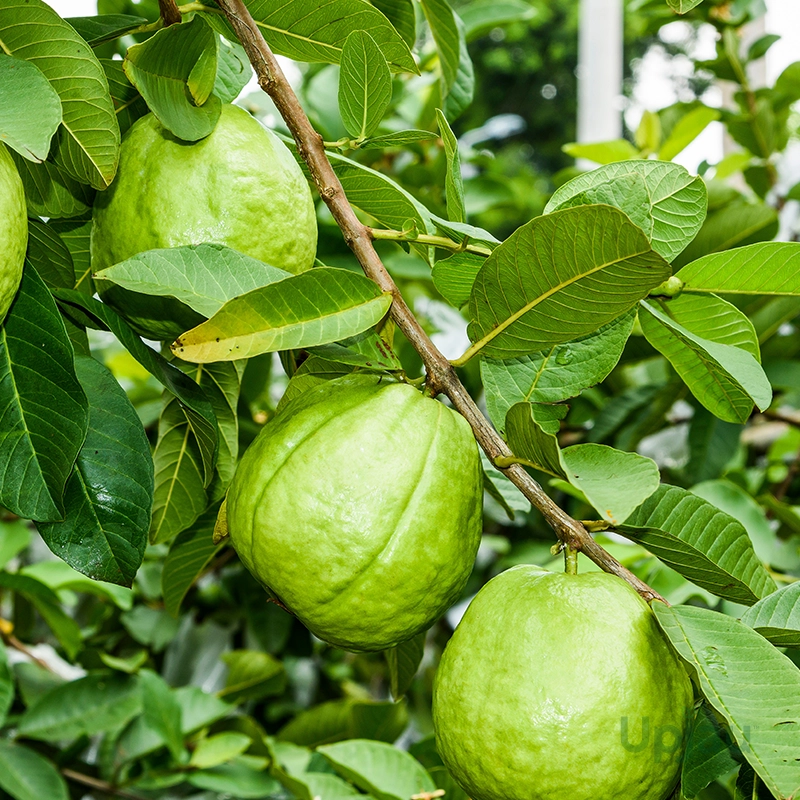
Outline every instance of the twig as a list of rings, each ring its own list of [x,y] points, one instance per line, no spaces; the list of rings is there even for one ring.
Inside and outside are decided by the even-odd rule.
[[[126,800],[147,800],[147,798],[116,787],[110,783],[94,777],[66,768],[61,770],[64,777],[73,782],[86,786],[103,793],[123,798]]]
[[[383,229],[369,228],[372,238],[376,240],[387,240],[426,244],[456,252],[468,252],[483,256],[489,256],[493,252],[490,248],[482,245],[466,244],[461,243],[447,237],[428,234],[419,234],[415,236],[411,236],[401,231]]]
[[[181,13],[176,4],[175,0],[158,0],[159,9],[161,18],[166,26],[181,22]]]
[[[35,655],[27,645],[20,641],[17,637],[10,633],[3,635],[3,639],[9,646],[25,655],[40,667],[53,674],[57,674],[49,664]]]
[[[483,415],[457,376],[453,366],[434,345],[412,313],[374,248],[371,232],[356,216],[326,155],[322,138],[313,127],[270,48],[242,0],[218,0],[218,5],[227,17],[246,52],[258,78],[259,85],[270,96],[294,138],[300,155],[307,165],[318,190],[340,228],[345,241],[356,256],[366,275],[393,298],[391,314],[394,321],[422,358],[427,374],[427,383],[432,395],[443,392],[470,424],[476,439],[492,462],[499,457],[513,456],[508,446]],[[513,464],[501,469],[543,516],[564,544],[582,552],[604,570],[628,581],[647,600],[663,598],[596,543],[583,526],[559,508],[521,464]]]

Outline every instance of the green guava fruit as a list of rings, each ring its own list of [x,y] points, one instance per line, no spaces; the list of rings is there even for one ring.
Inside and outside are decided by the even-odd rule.
[[[3,321],[16,294],[21,279],[27,245],[28,229],[26,205],[23,185],[15,165],[5,146],[0,142],[0,322]]]
[[[241,460],[227,498],[227,524],[232,543],[247,569],[318,637],[337,646],[358,651],[386,650],[429,627],[461,594],[473,566],[482,529],[482,471],[476,444],[467,422],[460,415],[408,385],[364,375],[332,380],[295,398],[262,429]]]
[[[516,566],[488,582],[471,603],[444,652],[434,683],[433,714],[438,752],[455,779],[473,800],[664,800],[676,785],[693,705],[692,685],[683,667],[659,629],[653,612],[629,584],[607,573],[555,574],[530,566]]]
[[[296,274],[313,266],[317,237],[315,208],[307,180],[287,147],[241,107],[225,104],[213,133],[198,142],[185,142],[171,135],[152,113],[138,119],[123,138],[117,175],[107,191],[98,194],[94,205],[91,244],[92,269],[95,273],[144,251],[208,242],[225,245],[252,257]],[[104,299],[124,313],[140,332],[160,339],[171,339],[202,321],[202,317],[171,298],[145,296],[102,282],[97,283]]]

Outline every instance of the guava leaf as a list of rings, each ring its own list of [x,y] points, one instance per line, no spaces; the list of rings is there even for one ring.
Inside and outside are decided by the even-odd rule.
[[[408,753],[383,742],[356,739],[316,748],[342,777],[379,800],[406,800],[412,796],[437,790],[435,784],[422,765]]]
[[[800,582],[795,582],[765,597],[749,608],[742,615],[742,622],[755,630],[776,646],[796,648],[800,647]]]
[[[615,162],[621,162],[641,158],[638,149],[625,138],[605,141],[582,143],[567,143],[562,148],[563,152],[574,158],[583,158],[605,166]]]
[[[286,674],[283,663],[267,653],[254,650],[241,649],[226,652],[220,657],[229,668],[224,688],[218,692],[219,696],[230,702],[241,702],[247,699],[260,699],[283,692],[286,686]]]
[[[679,487],[662,485],[616,529],[619,533],[640,544],[682,575],[696,584],[720,597],[750,606],[776,588],[774,582],[756,555],[746,531],[740,522],[703,499]]]
[[[0,53],[0,140],[28,160],[39,163],[44,160],[49,152],[51,140],[62,120],[61,100],[43,73],[34,63]]]
[[[454,253],[448,257],[437,260],[432,269],[432,277],[437,290],[455,307],[461,307],[468,301],[475,281],[486,260],[484,256],[464,251]]]
[[[417,672],[424,654],[426,633],[424,632],[384,652],[389,670],[391,694],[396,701],[403,697],[410,687]]]
[[[161,676],[149,669],[144,669],[139,674],[139,679],[142,695],[142,704],[144,721],[148,728],[157,733],[170,752],[174,760],[180,762],[183,753],[183,740],[181,723],[182,711],[173,691]]]
[[[211,317],[229,300],[270,283],[289,277],[290,273],[218,244],[200,244],[179,247],[146,251],[98,272],[93,277],[98,281],[106,280],[127,289],[145,294],[160,296],[171,295],[204,316]]]
[[[89,17],[69,17],[65,19],[90,45],[95,46],[117,38],[148,22],[147,18],[124,14],[103,14]]]
[[[659,160],[670,161],[681,152],[705,130],[708,125],[720,118],[721,112],[717,109],[701,105],[693,109],[686,114],[675,124],[666,140],[662,143],[658,153]],[[697,222],[702,223],[702,218]]]
[[[740,762],[734,758],[734,753],[738,751],[726,729],[716,719],[704,703],[697,711],[693,727],[688,740],[682,765],[681,780],[681,789],[685,798],[691,800],[708,785],[718,779],[723,778],[736,770]]]
[[[219,45],[217,68],[213,92],[224,103],[232,103],[239,95],[249,81],[253,74],[251,66],[243,47],[237,43],[224,40]]]
[[[123,135],[135,121],[149,112],[147,104],[137,89],[129,80],[125,73],[123,66],[123,61],[108,59],[101,59],[100,61],[108,80],[111,97],[113,101],[117,118]]]
[[[64,489],[76,458],[86,436],[88,425],[88,400],[74,372],[74,355],[63,320],[45,284],[28,261],[25,266],[19,290],[0,333],[0,416],[3,420],[3,436],[0,440],[0,503],[19,516],[40,521],[56,521],[64,516],[63,498]]]
[[[707,194],[702,178],[690,175],[686,169],[676,164],[646,160],[631,160],[609,164],[575,178],[557,189],[545,207],[545,214],[576,203],[582,196],[586,198],[583,202],[604,202],[622,209],[651,239],[653,249],[670,261],[690,243],[702,225],[707,205]],[[640,223],[641,200],[623,179],[637,178],[643,184],[645,208],[645,224]],[[620,189],[614,195],[613,190],[619,184]]]
[[[247,7],[260,30],[274,52],[299,61],[337,64],[341,61],[343,45],[352,31],[368,31],[379,47],[393,72],[419,72],[408,45],[383,14],[374,6],[363,0],[320,0],[309,5],[308,0],[286,0],[278,6],[271,0],[250,0]],[[208,22],[218,25],[222,23],[217,14],[207,14]],[[227,22],[223,22],[224,27],[228,28]],[[228,36],[234,35],[228,30]]]
[[[518,21],[522,21],[533,18],[539,13],[537,9],[525,0],[474,0],[470,4],[459,9],[459,14],[465,26],[465,34],[468,42],[473,40],[497,27]]]
[[[535,418],[534,406],[529,403],[517,403],[508,412],[505,426],[508,443],[515,455],[525,463],[556,477],[563,478],[584,494],[591,505],[606,519],[614,524],[624,519],[659,487],[659,474],[657,466],[651,459],[598,444],[579,444],[560,450],[555,434],[544,430],[541,422]]]
[[[459,64],[459,33],[455,14],[447,0],[421,0],[421,5],[433,37],[439,59],[442,83],[442,98],[447,96],[456,80]]]
[[[65,782],[57,768],[52,762],[33,750],[8,740],[0,740],[0,788],[16,800],[40,800],[45,797],[51,800],[69,800],[69,793]]]
[[[672,10],[680,14],[685,14],[700,4],[703,0],[667,0],[667,3]]]
[[[380,123],[391,100],[392,88],[391,73],[381,50],[367,31],[358,30],[349,34],[343,47],[340,68],[338,103],[341,117],[349,134],[357,139],[364,139],[372,135]]]
[[[776,798],[796,798],[800,785],[800,774],[797,757],[800,752],[800,672],[796,665],[759,635],[740,622],[726,615],[703,608],[687,606],[668,607],[655,601],[652,606],[662,630],[695,674],[701,690],[711,706],[725,719],[743,755]]]
[[[93,579],[130,586],[143,559],[153,500],[153,467],[149,443],[136,411],[121,386],[103,364],[90,357],[78,356],[75,360],[77,376],[89,400],[89,419],[87,436],[65,488],[64,499],[65,517],[63,521],[37,524],[39,531],[49,548],[72,567]]]
[[[800,295],[800,244],[792,242],[768,242],[752,244],[725,252],[710,254],[688,264],[676,274],[686,285],[686,292],[704,292],[766,295]]]
[[[515,232],[488,257],[473,286],[469,307],[471,322],[467,332],[474,343],[469,353],[481,352],[488,357],[503,359],[521,356],[585,336],[627,312],[652,289],[668,277],[670,272],[668,263],[652,249],[644,233],[620,210],[605,204],[566,209],[533,219]]]
[[[461,165],[458,142],[445,116],[439,108],[436,112],[438,125],[443,144],[446,162],[446,172],[445,181],[447,216],[456,223],[466,223],[466,217],[463,181],[461,171]]]
[[[481,359],[481,374],[486,396],[487,407],[490,417],[497,427],[503,427],[506,414],[511,406],[519,402],[544,403],[556,403],[578,395],[581,391],[602,381],[617,364],[631,332],[636,313],[632,310],[582,339],[553,346],[540,352],[514,359],[500,360],[485,358]]]
[[[246,751],[253,743],[253,739],[242,733],[229,731],[216,734],[200,740],[193,751],[189,765],[197,769],[207,769],[227,762]]]
[[[432,140],[437,138],[437,134],[431,131],[417,130],[409,130],[383,134],[371,137],[360,143],[359,149],[373,149],[398,147],[419,142]]]
[[[51,226],[31,218],[28,222],[28,231],[29,235],[27,257],[39,276],[50,288],[61,288],[72,289],[75,285],[75,272],[72,257],[66,245],[55,230]]]
[[[250,357],[265,352],[309,347],[336,341],[358,334],[377,324],[387,312],[391,303],[391,295],[381,292],[371,280],[349,270],[321,267],[282,280],[233,299],[210,319],[179,337],[172,346],[173,352],[182,359],[197,362],[232,360]]]
[[[651,300],[640,304],[639,319],[646,339],[667,358],[697,399],[711,412],[725,421],[743,423],[748,419],[754,404],[764,411],[772,402],[772,390],[768,380],[756,358],[743,348],[705,338],[689,329],[673,318],[667,301]],[[720,332],[712,330],[710,326],[703,331],[713,336],[720,336]],[[687,315],[686,322],[699,322]]]
[[[123,66],[126,76],[141,94],[161,124],[179,138],[188,141],[197,141],[207,136],[213,131],[221,112],[221,100],[213,94],[217,73],[219,37],[202,17],[196,16],[189,22],[164,28],[145,41],[128,47]]]
[[[76,180],[102,190],[110,185],[117,168],[120,140],[120,134],[103,69],[90,47],[76,31],[42,0],[13,0],[0,5],[0,39],[6,54],[34,62],[61,98],[62,122],[52,141],[52,157],[57,165]]]

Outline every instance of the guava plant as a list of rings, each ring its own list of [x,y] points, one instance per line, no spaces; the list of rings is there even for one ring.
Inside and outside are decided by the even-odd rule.
[[[740,448],[740,432],[769,417],[792,426],[793,363],[775,357],[774,337],[800,312],[800,244],[770,241],[773,223],[750,225],[766,206],[670,161],[714,116],[693,106],[678,118],[645,116],[635,142],[572,146],[568,152],[608,163],[559,183],[543,211],[502,241],[476,223],[469,175],[453,125],[471,103],[475,82],[468,40],[531,16],[526,3],[476,1],[453,9],[446,0],[204,0],[183,4],[103,0],[97,17],[63,19],[41,0],[0,0],[0,311],[8,310],[0,332],[0,564],[0,791],[18,800],[83,793],[129,797],[327,797],[525,799],[716,797],[797,797],[800,792],[800,672],[790,650],[800,646],[799,520],[789,500],[800,457],[791,458],[777,490],[756,501],[764,470]],[[772,158],[789,139],[755,140],[786,125],[800,89],[792,75],[759,96],[746,85],[731,4],[711,3],[724,28],[718,70],[729,66],[743,83],[742,113],[725,120],[748,150],[737,163],[757,195],[769,199],[778,182]],[[431,708],[417,709],[416,730],[393,746],[409,723],[403,697],[441,649],[442,616],[466,595],[478,594],[442,657]],[[680,410],[691,415],[691,458],[683,472],[636,451]],[[538,534],[493,570],[527,562],[488,581],[471,579],[484,513],[488,552],[521,520]],[[466,322],[462,353],[446,357],[433,341],[436,316]],[[274,54],[308,65],[303,95],[314,125]],[[264,93],[233,104],[254,72]],[[310,698],[333,684],[341,694],[317,706]],[[781,459],[800,441],[771,438]],[[413,180],[427,169],[435,161],[441,181]],[[669,2],[677,13],[700,4]]]

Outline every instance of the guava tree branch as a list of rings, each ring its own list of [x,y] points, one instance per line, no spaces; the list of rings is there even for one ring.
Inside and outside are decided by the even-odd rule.
[[[176,4],[175,0],[158,0],[160,16],[165,26],[167,26],[181,22],[181,13]]]
[[[471,426],[476,439],[493,463],[498,457],[507,458],[513,455],[506,443],[483,415],[457,376],[454,367],[434,345],[412,313],[374,248],[372,232],[359,220],[347,199],[325,151],[322,138],[313,127],[270,48],[242,0],[216,0],[248,54],[262,89],[270,96],[295,139],[299,153],[307,165],[318,190],[340,228],[346,242],[357,258],[366,275],[393,298],[391,313],[393,320],[421,356],[427,373],[427,382],[433,394],[444,393]],[[501,469],[547,521],[563,545],[583,553],[604,570],[628,581],[646,600],[663,598],[596,543],[581,523],[573,519],[556,504],[520,464],[512,464]]]

